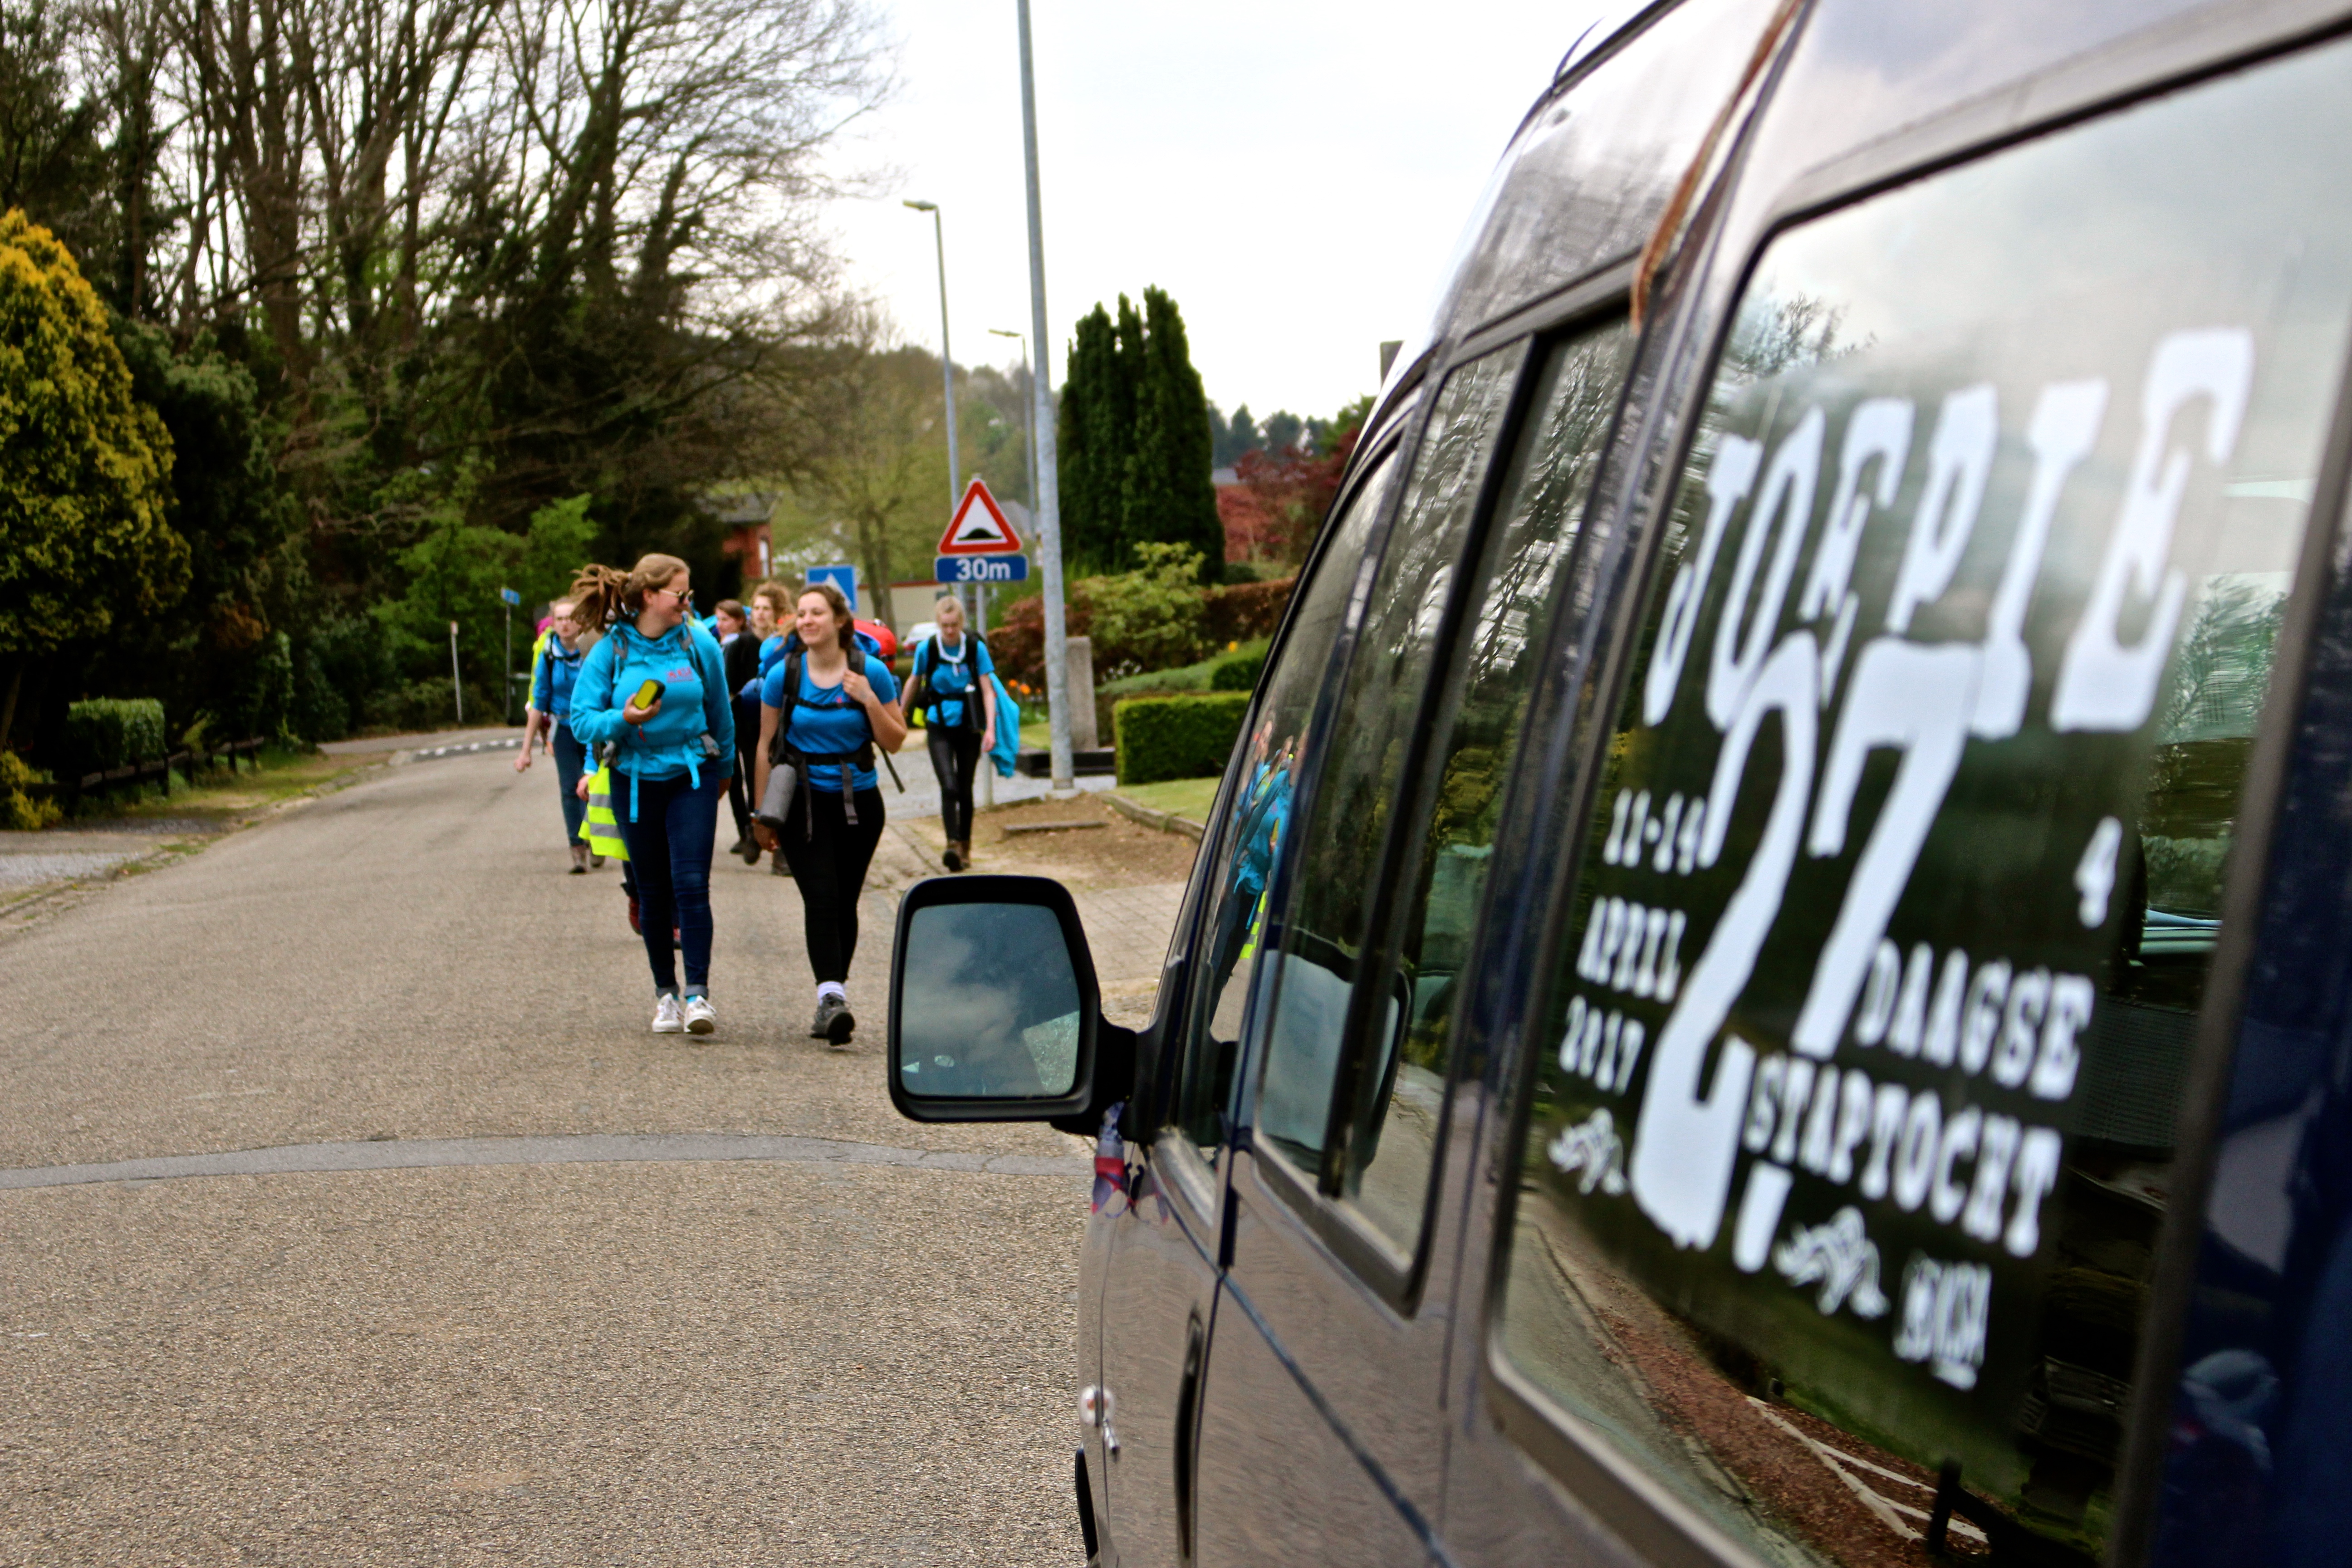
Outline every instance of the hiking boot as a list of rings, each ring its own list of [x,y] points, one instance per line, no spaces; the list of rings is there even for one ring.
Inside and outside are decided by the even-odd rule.
[[[855,1019],[845,997],[827,994],[818,1005],[811,1031],[811,1037],[824,1039],[835,1049],[847,1048],[855,1028]]]
[[[709,1035],[715,1031],[715,1009],[708,996],[697,994],[685,998],[682,1009],[683,1025],[687,1033],[697,1035]]]
[[[606,862],[606,857],[591,851],[589,858],[589,865],[591,869],[601,869]]]
[[[651,1032],[659,1035],[673,1035],[684,1032],[686,1026],[682,1016],[679,999],[676,994],[663,993],[658,996],[656,1009],[651,1024]]]
[[[789,878],[792,874],[788,861],[783,854],[779,850],[772,856],[771,869],[772,875]]]
[[[738,838],[727,852],[731,856],[740,857],[744,855],[751,842],[747,835]]]
[[[588,868],[588,853],[585,844],[574,843],[571,847],[571,860],[570,875],[585,875]]]
[[[951,873],[962,871],[965,863],[957,841],[950,840],[946,845],[942,858],[942,862],[947,871]]]
[[[739,844],[734,852],[740,855],[747,865],[757,865],[763,851],[756,837],[747,835]]]
[[[969,869],[973,862],[970,840],[958,840],[954,847],[962,869]]]

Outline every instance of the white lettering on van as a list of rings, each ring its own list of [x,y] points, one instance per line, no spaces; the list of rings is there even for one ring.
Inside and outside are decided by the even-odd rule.
[[[1643,722],[1652,728],[1661,723],[1671,710],[1706,592],[1731,515],[1753,487],[1764,451],[1760,442],[1727,435],[1721,438],[1706,482],[1711,500],[1696,554],[1683,561],[1670,586],[1651,666],[1645,677]]]
[[[1789,633],[1759,671],[1723,742],[1706,804],[1698,861],[1709,868],[1719,858],[1759,731],[1767,717],[1780,715],[1782,765],[1769,816],[1742,878],[1684,984],[1678,1001],[1660,1033],[1636,1126],[1628,1175],[1635,1198],[1651,1219],[1680,1247],[1711,1246],[1721,1226],[1754,1059],[1753,1049],[1733,1037],[1724,1037],[1710,1086],[1702,1093],[1701,1081],[1722,1025],[1752,973],[1757,955],[1780,910],[1811,791],[1816,734],[1817,647],[1810,632]]]
[[[2175,331],[2158,342],[2142,386],[2140,434],[2118,519],[2084,612],[2067,645],[2052,696],[2049,722],[2055,731],[2137,730],[2151,711],[2178,626],[2187,587],[2185,573],[2168,564],[2173,531],[2189,479],[2192,458],[2172,442],[2175,421],[2194,401],[2208,401],[2202,444],[2206,459],[2219,465],[2232,453],[2251,388],[2254,360],[2252,335],[2242,327]],[[2145,629],[2128,647],[2122,641],[2127,595],[2145,607]]]
[[[1941,1261],[1916,1253],[1906,1267],[1901,1287],[1901,1319],[1893,1347],[1899,1360],[1927,1363],[1934,1376],[1958,1389],[1974,1388],[1984,1358],[1990,1301],[1991,1271],[1984,1264]]]
[[[1997,396],[1992,384],[1979,384],[1946,395],[1930,444],[1928,480],[1912,521],[1886,614],[1886,630],[1898,635],[1907,632],[1916,611],[1941,597],[1954,575],[1975,527],[1997,448],[1998,432]]]

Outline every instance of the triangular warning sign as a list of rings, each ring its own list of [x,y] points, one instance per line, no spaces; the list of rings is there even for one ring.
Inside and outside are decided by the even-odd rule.
[[[982,479],[974,479],[970,484],[937,548],[939,555],[1015,553],[1023,550],[1022,542]]]

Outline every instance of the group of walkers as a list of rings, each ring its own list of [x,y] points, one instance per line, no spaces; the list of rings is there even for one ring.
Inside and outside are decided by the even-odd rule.
[[[646,554],[628,572],[592,564],[578,574],[568,599],[557,602],[537,653],[519,773],[530,765],[535,743],[554,759],[573,875],[620,859],[632,923],[643,939],[656,991],[653,1033],[709,1035],[717,1026],[709,984],[713,928],[709,885],[720,798],[727,797],[739,832],[732,852],[755,864],[762,853],[798,886],[815,994],[811,1036],[846,1049],[856,1027],[845,986],[858,938],[857,902],[886,819],[876,753],[896,753],[909,731],[898,681],[833,584],[761,584],[745,605],[723,600],[708,624],[695,617],[689,567],[673,555]],[[965,630],[961,602],[943,596],[937,609],[938,634],[916,649],[913,699],[923,713],[948,830],[950,870],[969,866],[972,780],[980,759],[994,748],[998,707],[986,644]]]

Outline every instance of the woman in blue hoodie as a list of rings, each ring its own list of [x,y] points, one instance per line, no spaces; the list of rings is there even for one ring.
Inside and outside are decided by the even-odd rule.
[[[574,585],[575,616],[583,626],[606,625],[608,632],[583,660],[572,693],[569,719],[573,733],[590,750],[613,743],[614,807],[638,884],[640,925],[658,996],[652,1032],[709,1034],[716,1027],[708,987],[712,933],[709,879],[718,805],[734,749],[734,723],[720,650],[713,637],[692,620],[688,567],[676,557],[652,553],[627,574],[593,567]],[[680,995],[672,928],[685,951],[686,984]],[[641,705],[639,692],[654,688]]]

